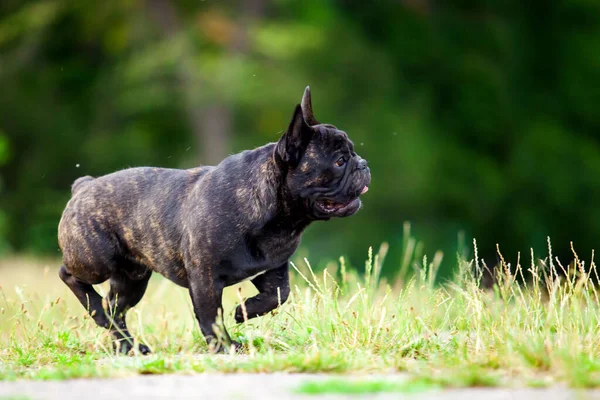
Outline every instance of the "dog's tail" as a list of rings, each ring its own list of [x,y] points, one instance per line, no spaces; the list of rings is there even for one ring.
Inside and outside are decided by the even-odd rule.
[[[87,183],[95,179],[91,176],[84,176],[75,180],[71,187],[72,195],[73,195],[82,188],[88,185],[87,184]]]

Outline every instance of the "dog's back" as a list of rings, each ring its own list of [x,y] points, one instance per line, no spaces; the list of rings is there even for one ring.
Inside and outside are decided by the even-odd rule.
[[[168,264],[179,257],[174,250],[179,248],[177,241],[180,236],[177,231],[179,224],[169,222],[177,219],[182,204],[191,189],[212,167],[200,167],[188,170],[142,167],[123,170],[96,178],[88,176],[78,178],[72,186],[72,197],[64,211],[59,226],[59,243],[66,264],[74,268],[97,270],[100,265],[102,270],[112,271],[119,260],[128,259],[132,262],[152,269],[159,264]],[[102,281],[104,277],[99,276],[89,280]]]
[[[71,187],[72,196],[73,195],[89,182],[94,180],[94,178],[93,177],[88,175],[89,176],[84,176],[79,178],[75,180]]]

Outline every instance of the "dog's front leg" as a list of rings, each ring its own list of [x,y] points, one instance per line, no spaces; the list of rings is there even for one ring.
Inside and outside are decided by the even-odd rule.
[[[214,279],[206,271],[196,267],[193,274],[188,273],[189,281],[189,291],[192,301],[194,312],[199,324],[201,331],[205,338],[212,352],[227,352],[233,344],[237,351],[241,346],[239,343],[232,341],[224,325],[223,319],[222,302],[222,296],[224,284],[220,279]]]
[[[260,293],[255,296],[246,300],[244,304],[245,305],[246,317],[244,315],[244,311],[242,307],[238,305],[235,312],[235,319],[238,324],[244,322],[245,318],[249,319],[261,316],[273,310],[286,301],[289,295],[290,290],[289,281],[289,268],[287,260],[283,265],[277,268],[270,270],[265,273],[254,278],[251,281]]]

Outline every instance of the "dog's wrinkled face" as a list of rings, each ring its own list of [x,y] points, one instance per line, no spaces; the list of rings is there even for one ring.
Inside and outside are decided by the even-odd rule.
[[[366,161],[355,153],[353,144],[346,133],[331,125],[318,123],[313,116],[309,87],[307,87],[301,105],[297,106],[289,128],[278,143],[276,152],[279,158],[287,167],[286,183],[289,190],[294,197],[301,199],[310,217],[314,219],[325,219],[350,216],[360,209],[361,203],[359,196],[367,191],[370,183],[370,172]]]

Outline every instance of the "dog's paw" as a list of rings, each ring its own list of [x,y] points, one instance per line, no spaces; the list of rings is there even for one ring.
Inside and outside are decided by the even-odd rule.
[[[144,344],[140,343],[138,345],[138,350],[140,354],[145,355],[151,354],[151,351],[149,347]]]
[[[241,354],[245,353],[245,346],[237,341],[233,341],[228,345],[223,343],[215,344],[209,344],[209,352],[215,354]]]
[[[131,356],[136,354],[133,347],[131,339],[119,339],[113,341],[113,349],[117,355],[129,355]],[[150,348],[144,344],[140,343],[136,343],[135,345],[140,354],[147,355],[151,353]]]
[[[240,324],[241,323],[245,322],[243,311],[240,305],[238,305],[235,310],[234,318],[236,323]]]
[[[235,310],[234,317],[235,321],[239,324],[256,317],[260,317],[260,314],[254,314],[250,315],[248,314],[247,313],[245,317],[244,314],[242,307],[238,305]]]
[[[236,354],[244,354],[246,349],[244,345],[236,341],[232,341],[232,342],[230,346],[230,351],[233,346],[233,353]]]
[[[118,355],[127,355],[132,349],[132,340],[130,339],[117,339],[112,342],[113,347],[113,351]]]
[[[221,353],[226,354],[244,354],[246,351],[246,347],[242,344],[236,341],[232,340],[230,345],[228,346],[223,346],[221,352]]]

